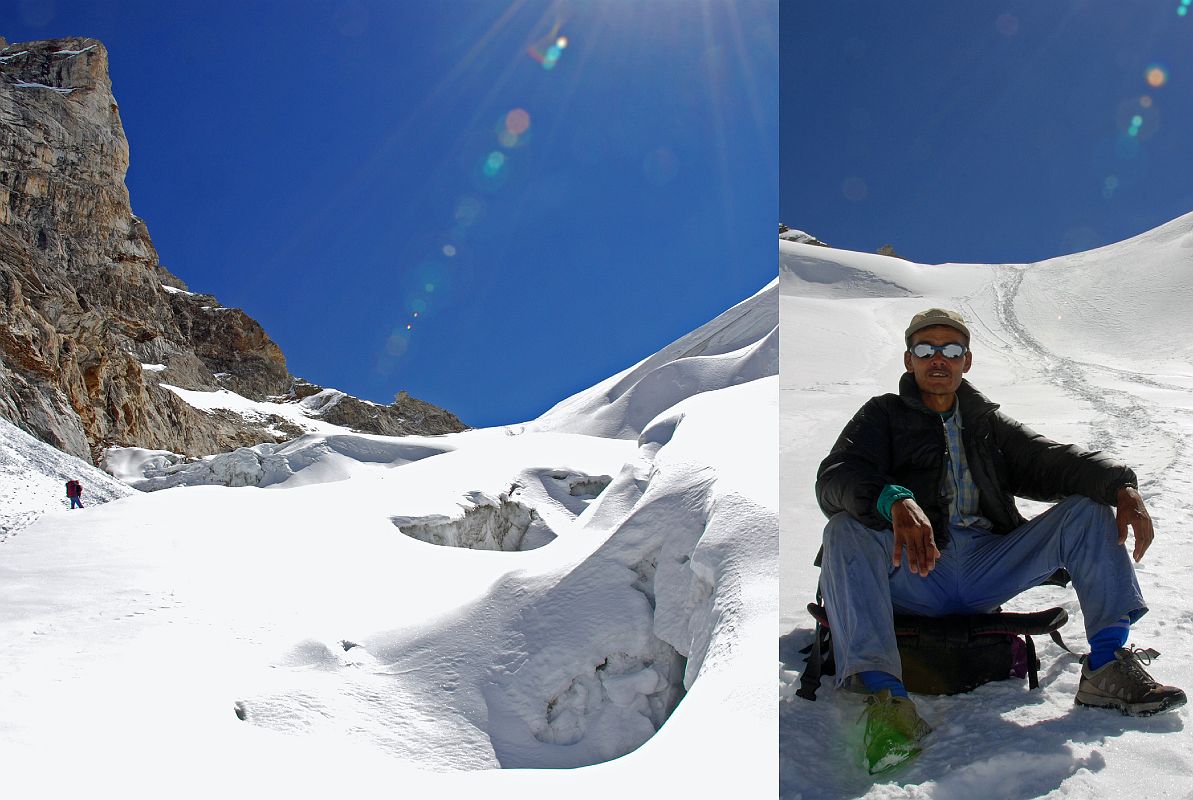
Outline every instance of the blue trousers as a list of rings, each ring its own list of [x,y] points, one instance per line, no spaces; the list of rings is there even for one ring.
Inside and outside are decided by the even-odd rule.
[[[932,572],[922,577],[910,571],[905,551],[901,567],[892,567],[893,531],[870,529],[842,511],[831,518],[824,529],[821,586],[832,635],[839,684],[860,671],[879,670],[901,678],[901,667],[893,627],[894,611],[927,616],[990,612],[1022,591],[1042,583],[1060,567],[1069,570],[1089,636],[1127,616],[1133,622],[1147,611],[1126,546],[1118,545],[1114,514],[1108,506],[1077,496],[1068,498],[1005,536],[974,528],[950,527],[950,540]]]

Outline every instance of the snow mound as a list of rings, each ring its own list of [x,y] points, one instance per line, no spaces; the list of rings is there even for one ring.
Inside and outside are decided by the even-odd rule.
[[[99,469],[36,439],[6,420],[0,419],[0,542],[12,536],[44,515],[69,509],[69,502],[65,496],[65,482],[71,478],[80,480],[84,488],[83,501],[86,508],[133,494],[132,490]]]
[[[651,420],[682,400],[701,393],[778,374],[778,280],[753,296],[736,305],[709,322],[632,367],[588,389],[562,401],[529,425],[529,429],[565,431],[605,437],[636,438]]]

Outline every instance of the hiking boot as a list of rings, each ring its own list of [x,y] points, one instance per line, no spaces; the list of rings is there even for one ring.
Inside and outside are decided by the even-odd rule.
[[[919,716],[912,701],[905,697],[892,696],[889,689],[884,689],[865,698],[864,764],[870,774],[879,774],[895,768],[909,761],[921,752],[919,742],[932,730]]]
[[[1088,662],[1084,662],[1075,702],[1080,705],[1103,708],[1117,708],[1123,715],[1146,716],[1186,704],[1186,693],[1179,688],[1159,684],[1143,668],[1160,654],[1152,649],[1120,648],[1115,651],[1115,658],[1097,670],[1090,670]]]

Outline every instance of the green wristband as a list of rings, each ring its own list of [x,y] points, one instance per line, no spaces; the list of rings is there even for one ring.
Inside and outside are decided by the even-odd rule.
[[[884,487],[878,498],[877,505],[878,512],[888,521],[892,521],[891,509],[894,503],[904,499],[914,499],[914,493],[904,487],[892,484]]]

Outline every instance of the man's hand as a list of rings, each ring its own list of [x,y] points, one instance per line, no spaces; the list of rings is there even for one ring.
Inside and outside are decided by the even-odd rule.
[[[1140,561],[1154,539],[1153,525],[1142,498],[1138,491],[1131,487],[1121,487],[1117,493],[1116,523],[1118,530],[1118,542],[1121,546],[1126,543],[1128,527],[1133,530],[1135,543],[1133,557],[1136,562]]]
[[[893,566],[901,566],[903,550],[906,546],[909,565],[912,572],[925,577],[931,572],[941,555],[935,544],[932,526],[922,508],[911,497],[895,502],[891,508],[892,523],[894,533]],[[1148,526],[1150,542],[1150,520]]]

